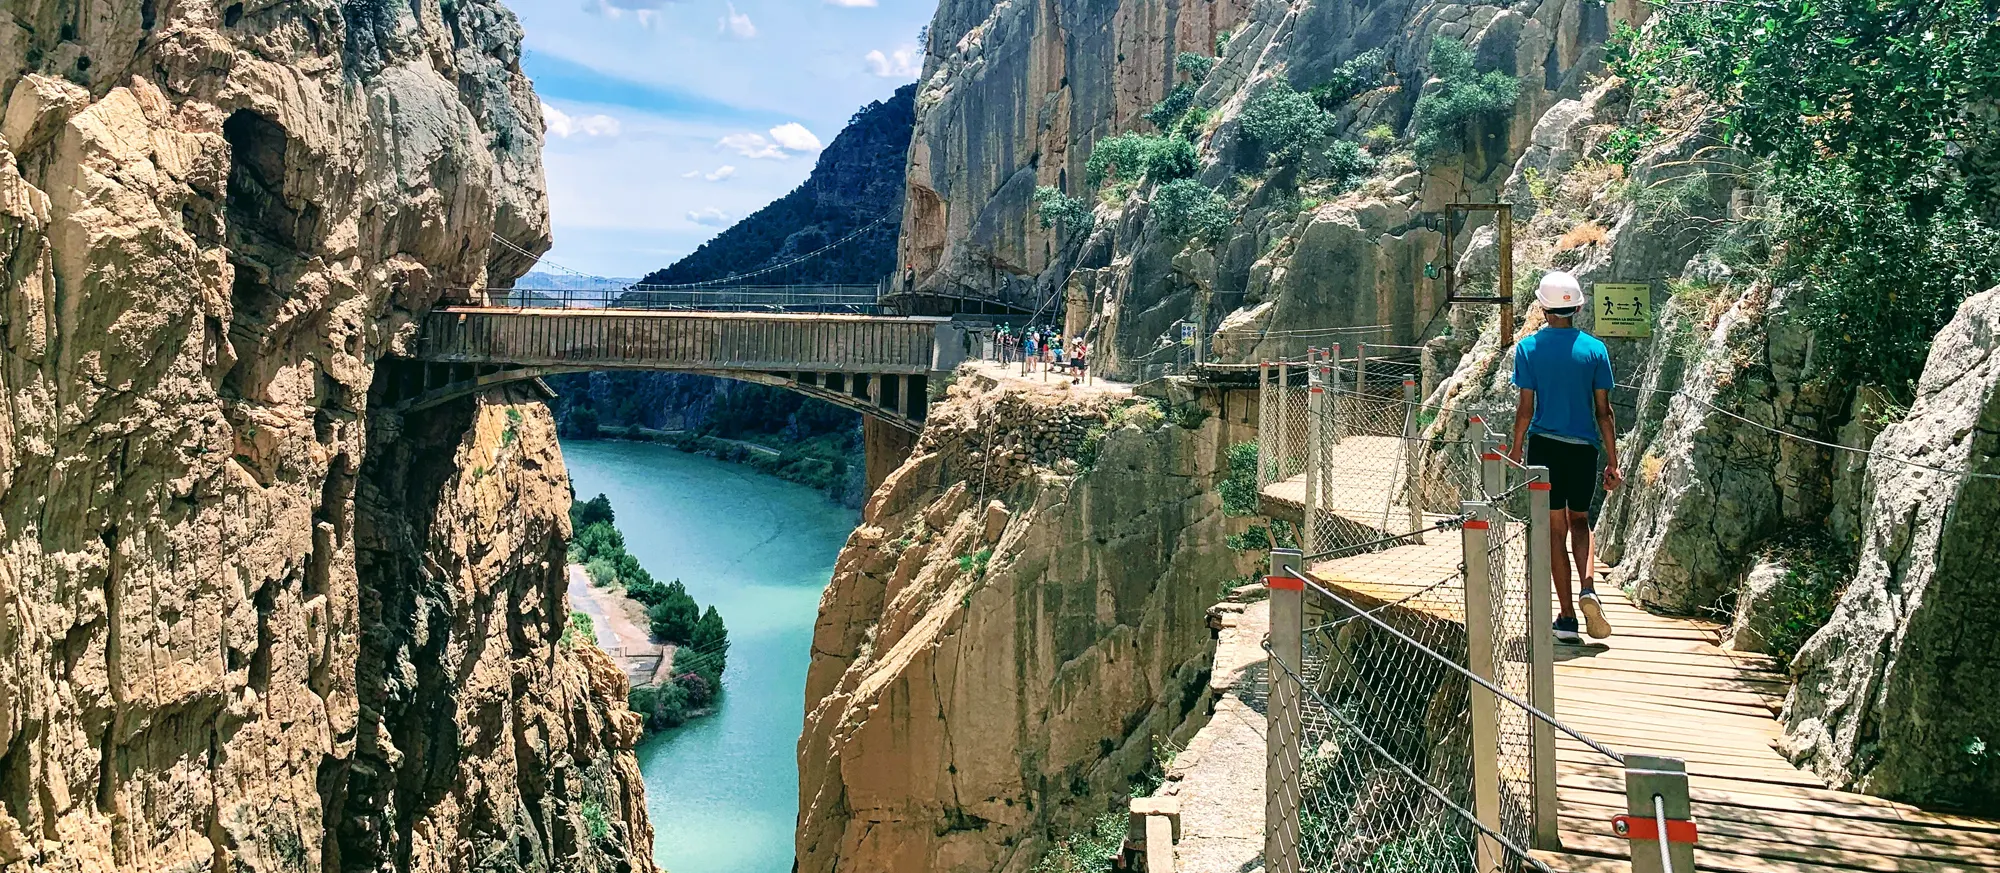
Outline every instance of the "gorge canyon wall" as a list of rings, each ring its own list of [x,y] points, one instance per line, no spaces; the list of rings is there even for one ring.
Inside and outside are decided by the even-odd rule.
[[[344,870],[551,869],[650,870],[649,835],[629,747],[638,734],[616,671],[587,650],[564,645],[560,566],[568,497],[546,410],[515,399],[469,400],[405,422],[369,406],[377,361],[410,340],[422,315],[449,290],[507,283],[529,265],[491,237],[537,252],[547,247],[539,105],[519,67],[521,30],[498,2],[106,3],[25,0],[0,10],[0,273],[6,284],[0,382],[0,830],[0,865],[26,870]]]

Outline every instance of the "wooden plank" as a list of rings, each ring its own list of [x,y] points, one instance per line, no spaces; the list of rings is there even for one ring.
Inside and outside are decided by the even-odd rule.
[[[1936,851],[1949,853],[1963,849],[2000,850],[2000,835],[1951,828],[1835,816],[1820,816],[1751,807],[1714,804],[1695,808],[1698,821],[1721,821],[1779,829],[1796,834],[1826,834],[1839,839],[1860,838],[1901,841],[1935,847]],[[1622,790],[1616,792],[1565,789],[1560,792],[1559,808],[1577,807],[1588,817],[1590,809],[1598,809],[1605,820],[1626,810],[1626,797]]]
[[[1917,870],[1938,870],[1937,863],[1991,867],[2000,865],[2000,851],[1968,846],[1952,846],[1908,840],[1823,832],[1810,828],[1796,828],[1738,822],[1726,819],[1702,817],[1696,812],[1701,844],[1709,849],[1882,871]],[[1562,830],[1611,836],[1611,819],[1623,809],[1568,806],[1560,808]],[[1826,852],[1835,854],[1814,856],[1807,852]],[[1959,866],[1946,866],[1946,870],[1957,870]]]
[[[1924,811],[1878,798],[1828,790],[1713,779],[1694,774],[1689,778],[1691,798],[1695,803],[1754,807],[1775,810],[1940,826],[2000,834],[2000,823]],[[1619,778],[1568,773],[1559,775],[1558,787],[1623,793],[1623,780]]]

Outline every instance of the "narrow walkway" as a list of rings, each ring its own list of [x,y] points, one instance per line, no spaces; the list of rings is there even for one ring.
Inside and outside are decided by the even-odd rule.
[[[633,614],[635,605],[623,596],[592,587],[582,565],[572,564],[567,566],[568,593],[571,607],[588,615],[591,619],[599,648],[607,653],[635,687],[663,680],[661,673],[670,671],[673,647],[653,643],[649,634]]]
[[[1787,682],[1768,657],[1724,650],[1717,645],[1724,627],[1710,622],[1654,615],[1641,611],[1613,589],[1600,589],[1614,636],[1594,645],[1558,647],[1556,671],[1557,717],[1617,750],[1641,751],[1685,758],[1691,775],[1691,796],[1701,836],[1696,852],[1697,870],[1737,873],[1841,873],[1846,870],[1891,873],[1950,873],[2000,870],[2000,822],[1923,811],[1909,805],[1828,788],[1812,773],[1796,769],[1774,749],[1780,730],[1774,715],[1783,702]],[[1625,842],[1611,835],[1610,818],[1626,810],[1622,775],[1609,761],[1565,736],[1558,740],[1558,792],[1563,852],[1540,854],[1557,872],[1606,873],[1630,871]]]
[[[1266,680],[1266,658],[1261,642],[1269,628],[1268,600],[1246,603],[1224,601],[1211,612],[1221,624],[1210,682],[1215,709],[1208,723],[1191,739],[1187,748],[1178,754],[1159,795],[1176,796],[1180,800],[1182,836],[1175,849],[1177,873],[1247,873],[1263,869],[1264,828],[1265,715],[1262,709]]]

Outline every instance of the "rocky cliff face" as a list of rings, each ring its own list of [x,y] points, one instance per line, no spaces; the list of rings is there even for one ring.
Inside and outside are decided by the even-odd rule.
[[[1212,417],[1190,429],[1163,419],[1153,403],[1115,395],[1068,397],[1066,392],[963,375],[948,400],[935,408],[914,456],[874,494],[822,600],[807,688],[808,715],[800,742],[801,802],[798,854],[800,871],[1024,871],[1081,821],[1100,813],[1152,759],[1154,738],[1173,739],[1204,699],[1211,642],[1204,618],[1222,580],[1237,576],[1236,555],[1223,546],[1222,510],[1214,486],[1231,425]]]
[[[564,617],[550,556],[558,552],[566,503],[545,417],[529,408],[466,407],[376,435],[367,402],[377,360],[413,334],[415,320],[448,289],[509,281],[528,264],[489,242],[495,233],[533,251],[547,246],[537,102],[519,68],[519,26],[498,3],[78,4],[29,0],[0,12],[0,273],[6,285],[0,397],[0,863],[36,870],[211,869],[647,869],[645,820],[631,788],[630,723],[607,667],[557,643]]]
[[[1797,682],[1787,702],[1785,751],[1835,784],[1919,802],[1966,806],[1991,814],[2000,811],[2000,755],[1991,745],[2000,733],[2000,713],[1989,702],[2000,677],[2000,651],[1992,643],[1992,630],[2000,627],[2000,545],[1991,533],[1992,520],[2000,517],[2000,298],[1996,289],[1969,298],[1935,340],[1908,416],[1882,431],[1866,469],[1865,531],[1859,566],[1827,625],[1809,640],[1793,666]]]

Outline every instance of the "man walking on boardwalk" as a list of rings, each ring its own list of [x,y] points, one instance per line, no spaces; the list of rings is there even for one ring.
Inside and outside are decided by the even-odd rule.
[[[1606,490],[1615,490],[1621,483],[1609,391],[1614,381],[1607,348],[1600,340],[1572,326],[1574,317],[1586,300],[1576,279],[1567,272],[1554,271],[1542,278],[1536,295],[1546,318],[1547,325],[1516,344],[1513,383],[1520,391],[1509,453],[1515,461],[1549,468],[1553,575],[1560,608],[1553,631],[1561,642],[1580,643],[1576,610],[1581,607],[1590,637],[1603,639],[1612,633],[1595,590],[1589,509],[1599,477],[1598,457],[1601,448],[1604,457],[1601,478]],[[1571,602],[1572,557],[1581,589],[1577,605]]]

